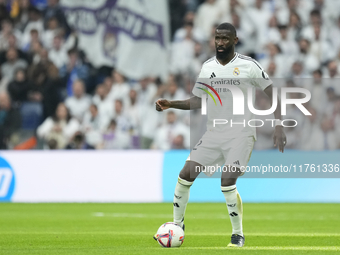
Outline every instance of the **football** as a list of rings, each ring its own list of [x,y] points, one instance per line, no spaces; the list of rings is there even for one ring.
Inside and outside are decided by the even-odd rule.
[[[184,238],[184,232],[182,228],[177,224],[172,222],[167,222],[160,226],[155,236],[154,237],[162,247],[172,248],[173,247],[179,247],[182,245]]]

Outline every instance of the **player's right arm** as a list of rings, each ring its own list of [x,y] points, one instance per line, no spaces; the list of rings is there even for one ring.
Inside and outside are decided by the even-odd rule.
[[[196,82],[195,85],[192,91],[192,92],[194,96],[188,99],[184,100],[174,100],[170,101],[165,99],[161,99],[157,100],[156,105],[156,110],[158,111],[162,111],[171,108],[185,110],[189,110],[200,109],[201,107],[201,97],[203,93],[206,93],[201,89],[197,89],[201,87],[201,85],[197,83]],[[203,65],[199,75],[198,78],[209,78],[209,76],[207,76],[207,72],[205,67],[206,65],[205,64],[213,60],[213,58],[207,60]]]
[[[160,99],[156,101],[156,110],[158,111],[162,111],[171,108],[185,110],[201,109],[201,98],[195,96],[185,100],[174,100],[170,101],[166,99]]]

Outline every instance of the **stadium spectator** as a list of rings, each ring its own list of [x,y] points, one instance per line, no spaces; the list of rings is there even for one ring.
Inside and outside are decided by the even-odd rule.
[[[188,30],[192,29],[191,33],[194,40],[200,42],[200,43],[204,43],[205,39],[205,37],[203,33],[200,29],[199,27],[195,26],[194,27],[195,15],[192,11],[188,11],[185,15],[184,19],[184,23],[182,27],[176,30],[174,37],[174,42],[179,41],[185,40],[185,39],[187,36]]]
[[[43,105],[44,119],[48,117],[53,115],[58,105],[62,100],[62,91],[65,85],[63,80],[59,78],[58,74],[58,69],[52,64],[48,65],[44,64],[45,67],[46,65],[47,70],[45,69],[47,73],[47,80],[44,87],[43,94]]]
[[[77,131],[74,135],[70,142],[66,147],[66,149],[75,150],[90,150],[95,149],[94,147],[86,143],[86,141],[85,137],[83,133],[79,131]]]
[[[1,67],[1,74],[2,78],[9,82],[13,80],[15,72],[15,70],[19,68],[24,68],[24,70],[27,66],[28,65],[26,61],[22,59],[19,59],[17,50],[15,48],[11,48],[7,50],[6,56],[6,60],[7,60]]]
[[[206,61],[207,57],[207,56],[203,50],[203,46],[199,42],[195,42],[194,51],[194,56],[190,63],[188,71],[188,75],[189,75],[196,78],[198,75],[200,71],[202,64]]]
[[[185,14],[187,10],[187,7],[185,1],[179,0],[171,0],[170,2],[169,0],[170,12],[170,18],[171,36],[172,38],[174,34],[177,29],[180,28],[183,22],[183,17]]]
[[[76,119],[72,118],[68,109],[64,103],[60,103],[57,108],[54,116],[48,118],[38,127],[37,132],[37,136],[45,141],[46,145],[52,141],[53,144],[55,144],[55,148],[60,149],[64,149],[71,140],[75,133],[80,130],[80,126],[78,121]]]
[[[21,125],[21,117],[20,113],[17,109],[12,106],[11,100],[9,96],[6,92],[0,92],[0,149],[8,149],[9,147],[9,142],[12,134],[13,134],[17,131],[18,131]]]
[[[112,117],[111,115],[111,119],[115,119],[117,124],[117,129],[123,132],[130,132],[133,128],[132,123],[129,117],[126,113],[124,108],[124,104],[122,100],[120,99],[116,99],[114,102],[114,111]]]
[[[48,21],[46,30],[44,31],[41,37],[42,37],[42,41],[45,47],[45,48],[49,49],[52,47],[54,38],[57,34],[62,34],[63,32],[56,17],[51,17]]]
[[[267,36],[268,26],[270,19],[272,15],[269,10],[265,7],[262,0],[256,0],[255,2],[255,6],[248,9],[248,15],[250,20],[253,25],[255,31],[256,41],[254,46],[253,46],[256,52],[256,53],[260,53],[265,45],[267,41]]]
[[[314,37],[311,43],[311,54],[315,56],[318,61],[322,65],[326,63],[335,58],[336,54],[336,52],[331,43],[329,42],[327,34],[322,35],[321,25],[317,24],[313,26]]]
[[[22,44],[22,49],[25,53],[26,52],[31,50],[33,46],[31,45],[38,43],[40,43],[41,39],[40,41],[40,36],[38,30],[34,29],[33,28],[30,32],[30,37],[28,42],[23,45]]]
[[[288,26],[286,25],[280,25],[279,28],[280,36],[280,40],[278,44],[281,49],[283,54],[287,57],[292,57],[298,54],[299,49],[297,44],[296,43],[293,39],[288,37]]]
[[[181,150],[186,149],[184,145],[184,136],[180,134],[178,135],[174,138],[172,142],[171,149],[177,150]]]
[[[67,80],[66,88],[67,96],[72,96],[73,93],[72,88],[72,84],[73,84],[75,80],[79,79],[83,80],[86,85],[87,81],[87,80],[89,76],[89,67],[80,59],[78,50],[76,49],[72,49],[68,51],[68,62],[61,67],[59,72],[60,76]]]
[[[29,14],[28,15],[29,17],[28,22],[23,32],[22,41],[23,45],[24,45],[28,44],[30,40],[30,35],[32,29],[37,30],[37,31],[40,37],[42,35],[44,30],[43,25],[43,21],[41,16],[41,12],[36,8],[31,6],[28,11]]]
[[[108,97],[109,88],[104,84],[101,84],[97,85],[95,94],[92,99],[92,103],[96,105],[101,115],[106,115],[108,116],[112,115],[114,109],[112,108],[113,102]]]
[[[312,108],[308,109],[311,114],[311,115],[306,117],[304,122],[303,125],[303,132],[301,132],[301,136],[299,140],[299,149],[304,150],[323,150],[324,148],[324,135],[321,129],[320,124],[320,119],[317,114],[316,110]]]
[[[107,116],[99,114],[98,107],[94,104],[92,104],[89,108],[89,110],[85,113],[81,129],[85,135],[86,139],[86,143],[94,147],[95,147],[99,146],[102,142],[102,135],[103,133],[106,129],[109,123],[109,119]]]
[[[262,120],[263,122],[264,123],[262,127],[257,129],[257,139],[261,142],[255,143],[255,145],[254,146],[256,150],[266,150],[271,149],[273,148],[272,135],[272,130],[273,128],[270,122],[266,121],[266,119],[274,118],[274,116],[268,116],[258,115],[260,116],[256,116],[256,119]],[[270,108],[270,103],[269,101],[263,93],[259,92],[256,95],[257,98],[256,103],[256,109],[261,110],[265,110]],[[260,123],[257,125],[261,125]]]
[[[266,55],[260,60],[260,64],[266,69],[264,70],[268,70],[270,62],[274,62],[276,67],[275,72],[275,78],[283,78],[287,72],[287,70],[285,70],[286,65],[287,67],[287,62],[292,60],[290,60],[282,54],[281,49],[277,44],[270,43],[266,45]]]
[[[175,112],[171,111],[170,110],[167,114],[167,123],[159,128],[158,129],[156,133],[154,142],[153,143],[152,148],[156,149],[167,150],[171,149],[172,146],[175,138],[179,135],[183,135],[184,139],[185,148],[189,148],[190,141],[189,128],[180,122],[177,121],[177,118]]]
[[[122,74],[115,70],[111,72],[113,73],[112,74],[113,84],[110,91],[108,96],[110,99],[110,100],[114,101],[118,99],[122,99],[126,104],[128,101],[128,95],[130,88],[129,84],[126,81],[128,80]]]
[[[195,26],[199,28],[202,32],[204,34],[205,40],[206,41],[210,40],[211,33],[211,29],[215,24],[219,22],[223,15],[223,13],[219,5],[216,0],[206,0],[205,2],[198,7],[197,13],[195,17]]]
[[[157,92],[157,88],[151,78],[147,77],[142,79],[141,79],[138,84],[136,89],[138,90],[138,105],[141,107],[150,105],[154,100]]]
[[[272,15],[268,23],[267,35],[268,39],[266,40],[272,43],[277,44],[280,40],[280,33],[278,29],[278,24],[276,16]]]
[[[42,68],[42,65],[36,65],[38,66],[34,69],[30,71],[32,71],[31,75],[30,86],[28,94],[28,100],[34,102],[42,103],[44,90],[46,86],[47,80],[48,79],[47,74],[45,71],[47,69],[39,69]]]
[[[150,149],[150,147],[154,139],[155,133],[158,127],[161,117],[154,109],[154,103],[151,103],[146,105],[140,109],[140,116],[141,124],[139,128],[140,130],[140,143],[141,149]]]
[[[165,98],[169,98],[169,100],[180,100],[185,98],[186,96],[185,91],[181,88],[179,88],[178,84],[174,75],[170,75],[168,79],[167,88],[164,95]]]
[[[170,71],[174,74],[183,74],[188,72],[189,70],[190,64],[192,61],[194,57],[194,51],[195,43],[192,36],[193,24],[188,22],[185,26],[185,30],[186,32],[185,36],[183,40],[177,41],[174,42],[171,47],[171,56]]]
[[[139,104],[137,102],[138,94],[136,90],[132,89],[131,89],[129,93],[129,103],[126,108],[126,114],[131,122],[132,128],[133,126],[136,130],[134,131],[138,133],[137,128],[139,126],[140,122],[139,117],[141,108]]]
[[[336,61],[332,61],[328,63],[325,77],[328,79],[325,79],[325,83],[326,87],[330,87],[334,88],[336,94],[339,95],[340,95],[340,85],[339,83],[340,79],[340,75],[338,71],[338,65]]]
[[[186,98],[187,96],[184,89],[180,87],[179,88],[178,82],[175,75],[169,75],[168,81],[166,86],[167,86],[164,94],[163,97],[168,99],[171,100],[181,100]],[[189,112],[184,111],[180,111],[176,113],[179,120],[181,120],[190,114],[189,113]],[[163,122],[165,122],[166,116],[163,116]]]
[[[73,96],[69,97],[65,100],[65,104],[68,108],[70,110],[71,116],[77,119],[81,122],[85,113],[89,108],[91,104],[91,100],[90,96],[85,93],[85,87],[84,83],[80,80],[76,80],[73,84]]]
[[[237,3],[240,1],[231,0],[233,1],[230,1],[232,11],[222,18],[221,22],[230,22],[235,26],[239,40],[237,45],[236,46],[236,51],[239,52],[245,52],[243,53],[253,52],[253,48],[256,41],[255,34],[255,30],[249,19],[249,17],[247,16],[239,15],[244,11],[243,7],[237,8],[238,4]],[[235,7],[234,4],[236,4],[237,5]]]
[[[101,145],[100,144],[100,148],[105,149],[128,149],[130,145],[130,139],[127,133],[119,131],[119,129],[117,129],[117,124],[115,120],[111,120],[107,130],[104,132],[103,137],[103,141]]]
[[[53,39],[53,44],[48,56],[51,61],[59,68],[60,68],[67,64],[68,60],[67,51],[66,47],[64,47],[63,42],[61,35],[55,35]]]
[[[306,74],[310,74],[319,67],[319,62],[317,58],[310,52],[310,41],[309,41],[306,39],[302,39],[300,40],[299,41],[299,53],[296,57],[296,61],[302,62],[306,72],[308,73]]]
[[[13,35],[18,39],[20,40],[21,38],[21,32],[13,28],[13,24],[11,20],[9,19],[4,19],[1,23],[0,42],[0,51],[8,49],[10,45],[9,44],[9,38],[12,34]]]
[[[319,113],[322,113],[325,106],[327,102],[327,99],[326,88],[323,83],[325,83],[322,78],[323,74],[322,70],[318,69],[313,72],[313,79],[312,86],[310,89],[311,94],[311,98],[310,103],[312,108],[315,109],[317,114],[322,115]]]
[[[64,30],[67,36],[69,34],[71,30],[69,26],[65,17],[64,11],[62,9],[59,4],[59,0],[48,0],[47,3],[48,3],[47,7],[44,12],[44,23],[46,28],[48,25],[48,21],[52,18],[56,18],[58,22]]]
[[[302,29],[302,23],[299,15],[294,11],[295,12],[290,12],[289,22],[288,29],[288,36],[290,40],[297,40],[300,38],[300,34]]]
[[[8,84],[8,91],[13,102],[19,103],[23,102],[27,100],[27,95],[29,88],[28,80],[27,79],[26,74],[26,70],[24,69],[19,69],[21,68],[17,69],[16,68],[14,80]]]
[[[15,27],[19,30],[23,32],[29,21],[29,10],[31,7],[30,1],[28,0],[22,0],[18,1],[18,12],[14,14],[12,14],[12,18],[14,19]]]
[[[13,48],[17,50],[19,60],[20,59],[22,59],[29,63],[31,63],[31,60],[30,60],[28,55],[20,49],[19,44],[18,46],[18,41],[15,35],[14,34],[10,34],[8,37],[8,47],[7,49]],[[0,52],[0,63],[1,65],[6,62],[6,58],[7,50],[3,50],[1,51]]]
[[[330,29],[329,35],[331,35],[329,39],[332,44],[333,49],[338,52],[339,52],[340,48],[340,15],[339,15],[336,20],[336,22],[335,24],[331,24]]]
[[[292,13],[296,13],[299,17],[300,20],[300,16],[302,17],[304,24],[308,18],[308,9],[312,7],[306,6],[306,1],[308,5],[308,1],[286,0],[288,1],[281,1],[281,4],[278,9],[277,14],[279,24],[288,24]]]

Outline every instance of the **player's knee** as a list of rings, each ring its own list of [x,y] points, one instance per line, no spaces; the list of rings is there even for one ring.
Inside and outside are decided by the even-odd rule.
[[[195,181],[190,178],[190,171],[188,171],[184,168],[183,168],[180,173],[179,176],[181,179],[182,179],[190,182]]]
[[[190,163],[188,162],[186,162],[185,166],[184,166],[179,175],[180,178],[187,181],[192,182],[195,180],[194,176],[191,176],[190,167]]]
[[[238,179],[235,178],[222,178],[221,181],[221,186],[224,187],[231,186],[236,184],[236,180]]]

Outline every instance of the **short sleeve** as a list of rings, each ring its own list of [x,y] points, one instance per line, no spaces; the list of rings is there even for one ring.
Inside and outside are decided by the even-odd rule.
[[[252,66],[250,72],[250,77],[252,80],[252,84],[256,87],[260,88],[260,89],[264,90],[273,83],[271,79],[270,79],[268,75],[257,61],[254,60],[251,66]]]
[[[205,94],[207,93],[203,90],[202,90],[204,87],[205,86],[201,85],[197,82],[199,78],[200,79],[204,78],[208,78],[205,73],[204,68],[204,66],[203,66],[198,77],[198,79],[197,78],[196,82],[192,91],[193,92],[191,93],[197,97],[201,98],[203,94]]]

